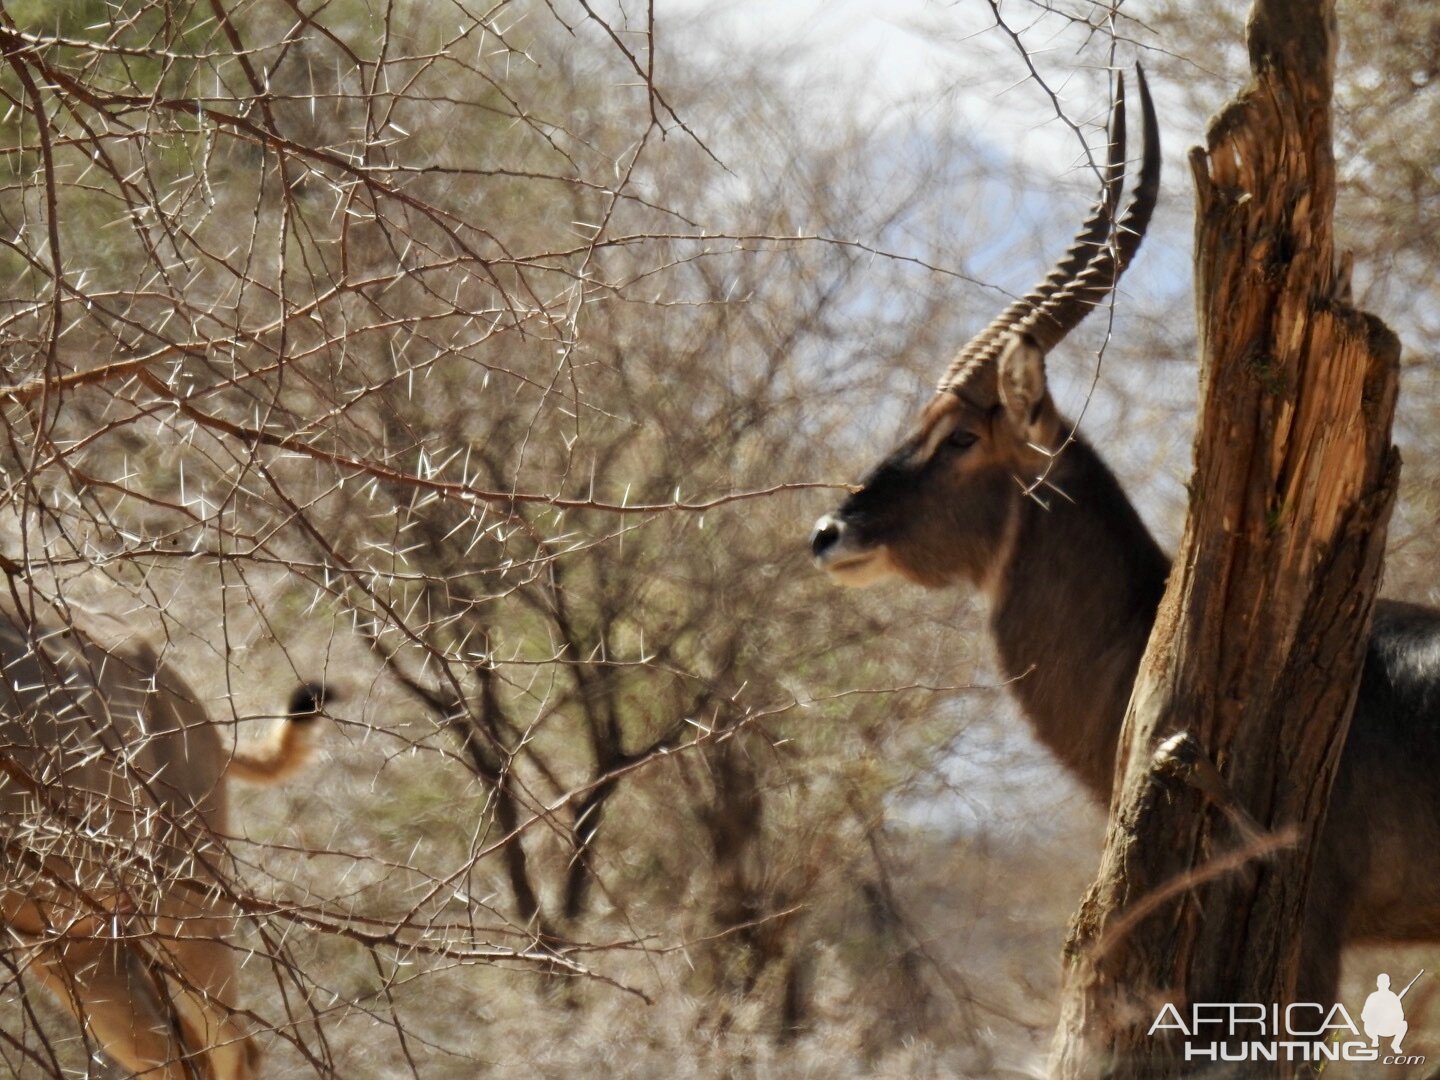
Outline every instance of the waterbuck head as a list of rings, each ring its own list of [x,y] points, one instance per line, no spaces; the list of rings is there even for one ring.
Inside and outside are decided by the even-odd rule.
[[[1109,151],[1100,197],[1063,258],[1034,290],[1010,305],[963,348],[944,374],[937,395],[922,411],[914,432],[870,473],[836,511],[818,520],[811,541],[815,561],[842,584],[862,586],[894,575],[931,587],[964,580],[983,587],[1003,562],[1012,543],[1022,499],[1031,492],[1070,430],[1047,391],[1044,356],[1109,295],[1139,246],[1157,198],[1160,169],[1158,127],[1142,71],[1138,79],[1143,118],[1144,150],[1139,182],[1123,214],[1116,215],[1124,180],[1125,118],[1123,79],[1118,85],[1111,116]]]

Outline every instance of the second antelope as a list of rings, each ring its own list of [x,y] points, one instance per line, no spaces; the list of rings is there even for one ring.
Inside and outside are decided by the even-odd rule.
[[[845,585],[864,585],[893,576],[934,588],[960,583],[985,593],[999,663],[1036,734],[1098,800],[1109,800],[1121,723],[1171,566],[1110,470],[1055,406],[1046,382],[1045,355],[1107,297],[1139,247],[1158,195],[1160,160],[1155,111],[1142,75],[1139,81],[1145,144],[1138,183],[1124,213],[1115,218],[1124,177],[1124,92],[1118,91],[1112,116],[1111,146],[1101,196],[1066,255],[1036,289],[1010,306],[959,351],[909,437],[866,476],[856,491],[814,527],[812,550],[817,564]],[[1354,715],[1316,854],[1297,1001],[1333,1002],[1343,944],[1440,940],[1440,787],[1432,781],[1440,772],[1440,611],[1384,599],[1378,602]]]
[[[300,686],[269,740],[228,750],[201,699],[158,648],[124,620],[88,612],[85,631],[5,602],[0,609],[0,817],[7,871],[0,885],[0,957],[11,972],[23,970],[50,990],[110,1058],[144,1080],[256,1080],[261,1052],[237,1003],[237,959],[245,949],[232,940],[240,914],[230,901],[233,873],[228,847],[228,779],[266,784],[285,779],[305,764],[325,695],[320,687]]]

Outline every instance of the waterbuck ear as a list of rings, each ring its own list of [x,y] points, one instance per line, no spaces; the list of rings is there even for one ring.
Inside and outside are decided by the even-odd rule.
[[[999,395],[1009,421],[1017,432],[1026,433],[1039,421],[1047,390],[1043,352],[1037,342],[1027,333],[1014,333],[1010,338],[999,358],[997,372]]]

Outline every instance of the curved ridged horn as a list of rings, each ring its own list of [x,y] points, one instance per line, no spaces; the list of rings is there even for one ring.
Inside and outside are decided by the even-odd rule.
[[[1118,246],[1114,239],[1115,211],[1122,191],[1126,148],[1124,78],[1119,77],[1110,122],[1109,155],[1100,196],[1066,253],[1038,286],[1011,304],[961,350],[939,383],[939,390],[957,391],[991,368],[1013,330],[1019,327],[1046,339],[1059,330],[1051,346],[1070,331],[1100,297],[1093,297],[1098,281],[1107,280],[1112,288],[1122,270],[1134,253],[1152,211],[1158,191],[1159,167],[1158,126],[1142,69],[1138,69],[1146,144],[1141,183],[1119,224],[1124,233]],[[1084,309],[1066,326],[1060,318],[1071,318],[1070,304],[1079,304]],[[1125,242],[1132,231],[1135,235],[1132,243]]]
[[[1143,121],[1144,149],[1139,182],[1124,213],[1117,223],[1109,243],[1105,244],[1073,283],[1048,297],[1015,326],[1015,330],[1031,334],[1042,352],[1048,352],[1084,319],[1087,314],[1110,294],[1140,246],[1157,201],[1161,167],[1158,125],[1143,70],[1137,67]]]
[[[1041,282],[1027,294],[1011,303],[963,347],[949,366],[939,384],[939,390],[957,390],[974,374],[994,363],[1005,343],[1007,332],[1056,292],[1070,285],[1075,276],[1094,258],[1098,249],[1107,242],[1113,226],[1115,210],[1123,190],[1126,143],[1126,117],[1123,74],[1118,80],[1109,123],[1108,157],[1099,197],[1066,252]]]

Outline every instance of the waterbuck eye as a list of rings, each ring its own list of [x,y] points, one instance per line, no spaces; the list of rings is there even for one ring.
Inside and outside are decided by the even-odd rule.
[[[978,436],[972,432],[962,428],[958,428],[950,434],[946,441],[949,446],[958,450],[966,450],[973,446],[978,440]]]

